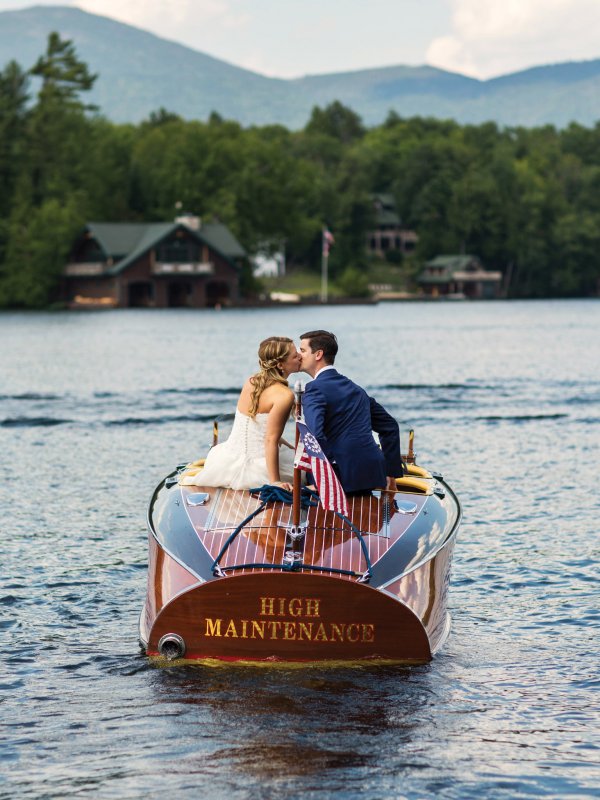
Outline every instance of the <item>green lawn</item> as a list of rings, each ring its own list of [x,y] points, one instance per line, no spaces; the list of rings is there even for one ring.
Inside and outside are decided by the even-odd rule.
[[[303,269],[294,269],[284,276],[276,278],[262,278],[260,279],[267,293],[276,292],[283,292],[297,294],[303,297],[319,296],[321,292],[321,275],[315,272]],[[342,294],[330,280],[328,290],[330,296],[339,296]]]
[[[371,263],[368,275],[368,280],[370,285],[385,286],[389,286],[391,291],[409,291],[411,287],[409,267],[392,265],[385,261],[375,261]]]
[[[277,292],[283,292],[297,294],[303,297],[320,296],[321,290],[321,277],[319,273],[307,269],[297,268],[289,271],[285,276],[276,278],[264,278],[260,279],[266,293]],[[412,273],[409,264],[398,266],[392,265],[384,261],[375,261],[370,264],[367,276],[369,285],[389,287],[388,291],[409,291],[414,288],[411,281]],[[344,294],[336,285],[334,281],[330,280],[328,289],[330,297],[340,297]]]

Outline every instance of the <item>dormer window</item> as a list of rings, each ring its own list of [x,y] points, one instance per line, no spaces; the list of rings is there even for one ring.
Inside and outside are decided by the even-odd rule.
[[[158,261],[165,263],[191,263],[201,261],[201,245],[190,237],[186,237],[184,231],[178,230],[174,236],[162,242],[157,248],[156,252]]]

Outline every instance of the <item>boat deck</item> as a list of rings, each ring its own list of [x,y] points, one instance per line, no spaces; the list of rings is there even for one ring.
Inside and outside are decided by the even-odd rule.
[[[343,570],[350,574],[339,576],[353,581],[368,568],[361,542],[353,530],[333,512],[325,512],[320,505],[303,510],[303,518],[306,523],[306,534],[296,548],[302,552],[303,572],[316,574]],[[281,566],[286,550],[286,528],[292,524],[292,507],[273,502],[246,524],[223,553],[218,565],[225,571],[235,568],[238,574],[271,571]],[[254,513],[261,505],[260,499],[246,492],[217,488],[194,487],[181,487],[184,507],[197,534],[212,558],[217,559],[228,539],[242,521]],[[395,502],[384,494],[380,496],[373,495],[348,498],[350,520],[361,533],[371,565],[375,565],[406,532],[419,516],[427,496],[411,495],[407,501]],[[211,497],[205,505],[193,505],[193,494],[208,493]]]

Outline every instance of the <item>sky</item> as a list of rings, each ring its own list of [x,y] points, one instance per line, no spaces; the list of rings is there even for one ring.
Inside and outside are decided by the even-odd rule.
[[[242,67],[273,77],[291,78],[309,74],[344,72],[382,66],[427,64],[483,79],[543,64],[600,58],[600,0],[62,0],[41,0],[25,2],[0,0],[0,11],[37,5],[73,5],[144,29]]]

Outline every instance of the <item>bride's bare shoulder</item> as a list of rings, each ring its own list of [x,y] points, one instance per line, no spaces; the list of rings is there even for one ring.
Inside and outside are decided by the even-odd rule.
[[[293,392],[289,387],[279,383],[275,383],[266,388],[262,393],[259,400],[259,412],[266,413],[270,412],[275,407],[291,406],[294,397]]]
[[[288,385],[281,383],[272,384],[264,390],[264,395],[268,392],[271,397],[286,398],[293,397],[293,391]]]

